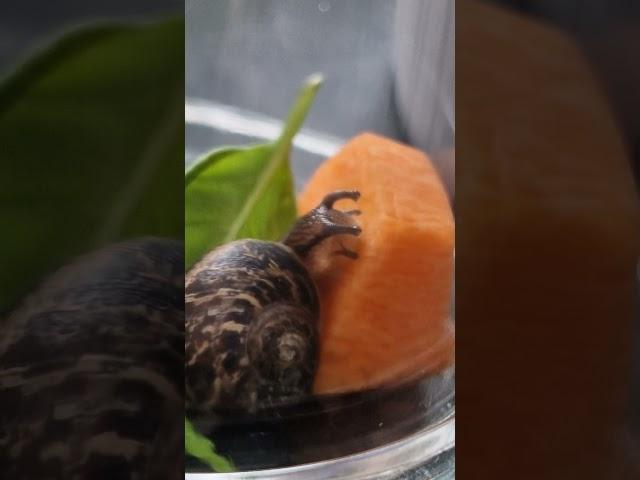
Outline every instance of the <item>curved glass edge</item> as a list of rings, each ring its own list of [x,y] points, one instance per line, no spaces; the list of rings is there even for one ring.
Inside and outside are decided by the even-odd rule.
[[[221,473],[185,473],[185,480],[208,480],[241,479],[282,480],[294,479],[305,480],[323,480],[329,478],[339,478],[347,480],[360,480],[374,478],[380,480],[396,476],[441,454],[453,449],[455,445],[455,414],[453,413],[439,423],[402,440],[377,448],[360,453],[336,459],[297,466],[249,472]],[[439,476],[431,478],[443,478]]]

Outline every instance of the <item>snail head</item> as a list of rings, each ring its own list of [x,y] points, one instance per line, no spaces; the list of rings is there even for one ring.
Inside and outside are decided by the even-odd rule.
[[[360,197],[360,192],[353,190],[342,190],[330,193],[325,196],[319,205],[303,216],[297,221],[283,242],[293,250],[299,257],[304,259],[312,249],[328,238],[338,235],[345,235],[358,236],[361,232],[361,228],[354,222],[354,216],[361,214],[359,210],[342,211],[334,208],[334,204],[340,199],[350,199],[356,202]],[[353,259],[357,258],[357,253],[342,246],[335,254],[343,255]]]

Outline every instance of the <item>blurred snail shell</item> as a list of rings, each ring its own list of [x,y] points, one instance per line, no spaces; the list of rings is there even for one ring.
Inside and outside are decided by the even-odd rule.
[[[188,408],[199,411],[222,410],[238,410],[254,412],[262,408],[294,401],[310,392],[317,365],[319,302],[317,290],[305,264],[308,254],[324,240],[337,235],[359,235],[361,230],[352,220],[357,211],[343,212],[332,208],[336,201],[345,198],[357,200],[360,193],[353,191],[339,191],[327,195],[318,207],[299,219],[282,243],[248,239],[240,240],[221,246],[208,254],[187,273],[185,289],[186,335],[186,389]],[[342,247],[332,253],[357,258],[355,252]]]
[[[0,469],[3,478],[22,479],[62,478],[71,480],[108,478],[151,479],[183,478],[184,343],[184,257],[182,244],[167,240],[147,238],[117,244],[79,258],[52,275],[7,318],[3,320],[0,338]]]

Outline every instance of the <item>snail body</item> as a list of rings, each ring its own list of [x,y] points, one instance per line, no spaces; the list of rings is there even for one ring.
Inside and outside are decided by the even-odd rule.
[[[318,207],[299,219],[282,243],[248,239],[235,241],[217,248],[205,256],[187,274],[185,288],[186,333],[185,344],[186,366],[186,391],[188,407],[199,411],[220,410],[240,410],[252,412],[262,408],[296,400],[310,392],[317,365],[319,309],[318,293],[305,262],[310,252],[326,239],[338,235],[358,235],[361,229],[352,221],[353,212],[343,212],[333,209],[333,203],[342,198],[358,199],[358,192],[344,191],[328,195]],[[356,253],[341,247],[333,253],[355,258]]]

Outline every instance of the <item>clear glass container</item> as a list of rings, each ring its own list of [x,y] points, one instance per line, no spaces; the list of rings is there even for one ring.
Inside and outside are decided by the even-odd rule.
[[[347,139],[365,130],[419,146],[430,138],[414,138],[411,125],[403,123],[396,99],[403,95],[400,84],[412,74],[412,67],[395,68],[399,56],[394,49],[398,18],[409,13],[396,11],[396,3],[383,0],[342,2],[332,1],[305,2],[259,1],[187,2],[186,103],[186,165],[205,152],[224,145],[249,145],[277,138],[283,119],[302,80],[312,73],[321,72],[325,78],[305,125],[295,138],[290,160],[298,192],[323,160],[338,151]],[[385,388],[313,398],[250,418],[208,417],[192,419],[198,430],[214,439],[219,452],[232,458],[241,473],[215,474],[188,457],[186,478],[261,478],[286,479],[365,478],[388,479],[405,478],[454,479],[455,413],[455,381],[454,366],[444,372]],[[437,151],[429,151],[436,164],[449,161],[453,140],[452,105],[434,116],[438,134]],[[437,90],[451,93],[445,102],[452,102],[452,88]],[[440,35],[452,35],[452,30],[440,29]],[[446,172],[440,170],[452,194]],[[406,48],[416,48],[410,41]]]
[[[421,476],[415,478],[440,479],[453,478],[455,423],[454,407],[455,397],[455,379],[453,367],[443,373],[397,387],[313,399],[279,411],[276,419],[267,414],[242,424],[236,419],[192,419],[200,431],[216,439],[216,446],[220,452],[229,456],[243,469],[256,469],[253,473],[224,474],[225,478],[321,479],[328,478],[412,478],[399,476],[415,467],[421,468]],[[200,99],[188,99],[185,106],[187,145],[186,158],[187,164],[215,145],[239,144],[243,145],[271,139],[270,132],[279,132],[279,121],[254,113],[233,109],[234,119],[225,127],[220,116],[220,106],[209,107]],[[304,129],[296,140],[291,156],[297,186],[303,185],[311,171],[341,145],[341,140]],[[205,469],[195,461],[187,461],[188,479],[218,478],[220,474],[205,473]],[[236,130],[235,119],[240,120]]]

